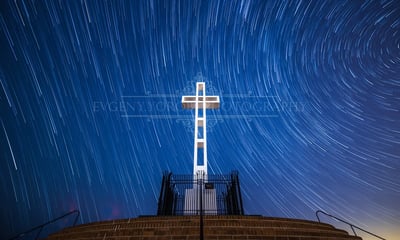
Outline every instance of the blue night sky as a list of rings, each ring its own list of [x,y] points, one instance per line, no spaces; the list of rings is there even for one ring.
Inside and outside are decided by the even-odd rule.
[[[400,239],[400,44],[400,4],[396,1],[138,1],[74,1],[4,0],[0,4],[0,149],[1,239],[9,237],[75,209],[82,211],[78,223],[155,214],[163,170],[191,174],[193,166],[193,111],[181,109],[181,96],[194,94],[195,81],[206,81],[207,94],[221,96],[221,109],[208,111],[208,145],[209,173],[228,173],[232,170],[239,170],[246,214],[300,218],[315,220],[314,212],[319,209],[336,215],[389,239]]]

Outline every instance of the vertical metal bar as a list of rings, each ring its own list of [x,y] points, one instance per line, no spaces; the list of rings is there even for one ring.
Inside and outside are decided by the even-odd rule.
[[[165,197],[165,192],[164,194],[165,188],[164,190],[166,174],[164,172],[162,179],[162,181],[160,193],[158,203],[158,208],[157,215],[165,215],[164,211],[165,203],[164,205]]]
[[[350,225],[353,232],[356,237],[357,235],[353,227],[353,225]]]
[[[40,227],[40,229],[36,235],[35,240],[37,240],[41,233],[44,226],[44,225]]]
[[[200,240],[204,240],[204,234],[203,217],[203,205],[202,201],[203,195],[202,197],[203,185],[203,178],[201,178],[198,180],[200,184],[200,195],[199,193],[200,199]]]
[[[239,209],[240,213],[238,214],[243,215],[244,215],[243,203],[242,198],[240,187],[239,177],[238,176],[238,172],[235,172],[235,177],[237,189],[237,194],[236,198],[238,198],[239,202]]]
[[[74,222],[72,226],[75,226],[80,215],[80,211],[77,211],[77,216],[75,218]]]
[[[319,217],[320,210],[316,211],[316,216],[318,220],[318,222],[322,223],[321,222],[321,221]]]

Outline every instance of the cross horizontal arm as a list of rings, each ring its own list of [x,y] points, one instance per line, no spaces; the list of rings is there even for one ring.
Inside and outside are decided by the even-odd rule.
[[[203,108],[203,104],[205,103],[206,105],[204,106],[208,109],[216,109],[220,107],[220,103],[219,96],[205,96],[205,98],[202,96],[198,96],[198,106],[199,108]],[[182,96],[182,107],[186,109],[195,109],[196,107],[196,96]]]

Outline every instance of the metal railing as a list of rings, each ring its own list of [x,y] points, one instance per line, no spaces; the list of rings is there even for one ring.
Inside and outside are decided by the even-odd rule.
[[[169,216],[176,215],[199,215],[201,213],[205,215],[243,215],[244,213],[239,181],[238,173],[235,171],[228,175],[208,175],[204,180],[201,178],[196,179],[193,175],[175,175],[169,172],[165,172],[163,176],[158,203],[157,215],[165,215]],[[195,198],[194,196],[200,196],[200,193],[204,193],[211,190],[216,195],[210,196],[204,196],[200,198]],[[199,205],[199,200],[205,201],[205,203]],[[193,197],[189,197],[191,193],[193,193]],[[191,192],[186,191],[194,189]]]
[[[370,235],[383,240],[387,240],[386,239],[382,237],[368,231],[352,224],[344,220],[332,215],[325,212],[321,210],[317,210],[319,211],[316,211],[316,216],[319,222],[321,223],[319,216],[320,213],[332,218],[336,220],[346,224],[350,226],[355,236],[358,236],[355,230],[355,228],[364,232]]]
[[[77,214],[75,218],[72,226],[75,226],[80,215],[80,214],[79,210],[73,210],[59,217],[53,219],[45,223],[28,230],[17,235],[9,239],[10,240],[18,239],[19,238],[23,237],[32,232],[39,229],[38,233],[36,235],[35,240],[38,239],[38,238],[44,227],[55,222],[59,220],[75,213]]]

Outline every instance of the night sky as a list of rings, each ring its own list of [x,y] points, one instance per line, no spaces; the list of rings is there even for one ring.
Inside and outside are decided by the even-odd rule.
[[[78,223],[155,214],[163,170],[181,174],[191,174],[193,166],[193,111],[181,109],[181,96],[194,94],[195,81],[206,81],[206,94],[221,96],[221,109],[208,111],[208,147],[209,173],[219,174],[239,170],[245,213],[316,220],[314,213],[319,209],[336,215],[388,239],[400,239],[400,7],[398,1],[174,1],[79,1],[2,0],[0,5],[0,153],[1,239],[7,238],[75,209],[82,211]]]

